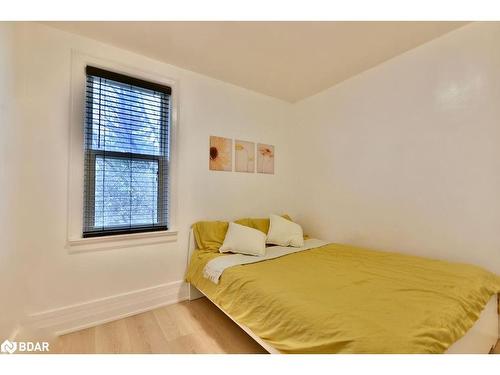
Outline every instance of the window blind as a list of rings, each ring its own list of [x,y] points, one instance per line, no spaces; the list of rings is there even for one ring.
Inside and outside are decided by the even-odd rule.
[[[84,172],[84,215],[83,236],[88,237],[168,229],[168,192],[170,107],[171,87],[165,86],[93,67],[86,66],[85,124],[84,131],[85,165]]]

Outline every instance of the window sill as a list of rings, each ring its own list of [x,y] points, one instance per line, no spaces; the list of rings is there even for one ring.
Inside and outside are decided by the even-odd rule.
[[[67,244],[68,253],[76,253],[92,251],[96,251],[116,249],[145,245],[172,242],[177,242],[178,229],[171,229],[165,231],[149,232],[106,236],[100,237],[78,238],[69,238]]]

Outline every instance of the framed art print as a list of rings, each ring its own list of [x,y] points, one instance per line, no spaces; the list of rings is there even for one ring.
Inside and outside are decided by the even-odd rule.
[[[262,144],[259,143],[257,146],[257,172],[267,174],[274,174],[274,161],[275,157],[274,150],[274,145]]]
[[[216,171],[232,171],[232,139],[228,138],[214,136],[210,136],[209,159],[209,169]]]

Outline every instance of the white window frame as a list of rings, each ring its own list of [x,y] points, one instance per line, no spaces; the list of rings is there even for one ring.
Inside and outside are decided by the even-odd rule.
[[[177,206],[177,150],[176,143],[178,111],[178,85],[176,80],[159,74],[145,71],[140,68],[127,66],[101,58],[88,55],[72,49],[71,60],[70,136],[70,150],[68,170],[68,202],[67,225],[67,248],[70,253],[86,251],[94,251],[177,241],[178,230],[176,226]],[[86,65],[90,65],[107,70],[172,87],[171,102],[170,137],[170,160],[168,181],[169,219],[169,230],[161,231],[83,238],[84,170],[84,132],[85,94],[86,78],[85,69]]]

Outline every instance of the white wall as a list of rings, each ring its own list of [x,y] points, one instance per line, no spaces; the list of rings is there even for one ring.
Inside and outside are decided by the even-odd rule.
[[[289,104],[94,41],[56,30],[40,24],[28,23],[16,25],[22,37],[19,46],[24,54],[21,63],[23,80],[17,84],[28,87],[23,99],[25,116],[19,135],[23,140],[23,147],[13,151],[18,159],[20,178],[16,199],[23,224],[22,246],[29,250],[28,295],[28,313],[36,313],[176,281],[183,279],[186,264],[188,229],[191,224],[199,219],[234,218],[248,216],[264,216],[272,212],[294,212],[285,190],[291,169],[288,144],[285,140]],[[177,137],[174,141],[177,148],[177,175],[174,182],[177,186],[177,214],[175,226],[179,228],[178,242],[74,254],[69,254],[66,247],[68,218],[67,210],[68,186],[70,75],[72,49],[87,54],[176,80],[179,88],[179,116]],[[209,134],[273,144],[276,148],[276,175],[217,172],[208,170],[208,148]]]
[[[18,320],[22,310],[20,295],[19,291],[22,290],[19,268],[19,257],[16,251],[15,242],[16,218],[15,203],[11,198],[17,187],[17,176],[15,158],[13,156],[18,140],[16,133],[16,90],[15,85],[17,72],[15,68],[16,55],[15,44],[15,29],[14,24],[6,23],[0,23],[0,164],[0,299],[1,303],[0,334],[0,339],[10,337],[14,332],[19,322]]]
[[[298,122],[294,135],[298,158],[296,164],[302,175],[300,219],[311,234],[335,241],[474,263],[500,273],[500,48],[500,23],[475,23],[460,29],[406,53],[297,104],[293,109]]]

